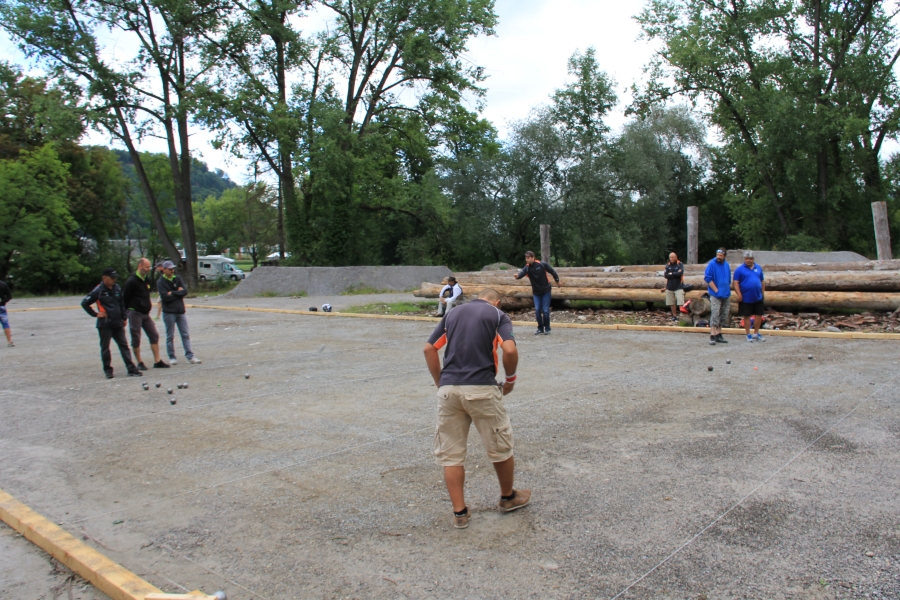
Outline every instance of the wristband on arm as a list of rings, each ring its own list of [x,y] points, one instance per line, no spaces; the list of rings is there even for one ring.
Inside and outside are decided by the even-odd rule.
[[[511,384],[515,383],[517,377],[516,373],[511,375],[507,375],[506,378],[506,383]]]

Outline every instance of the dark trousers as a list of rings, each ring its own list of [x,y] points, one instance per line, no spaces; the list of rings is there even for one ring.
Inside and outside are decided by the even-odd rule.
[[[100,340],[101,356],[104,372],[109,373],[113,371],[111,362],[110,341],[114,339],[119,348],[123,360],[128,370],[130,371],[136,368],[132,360],[131,353],[127,341],[124,327],[117,327],[115,328],[98,328]]]
[[[538,330],[550,331],[550,314],[551,292],[547,292],[542,295],[533,295]]]

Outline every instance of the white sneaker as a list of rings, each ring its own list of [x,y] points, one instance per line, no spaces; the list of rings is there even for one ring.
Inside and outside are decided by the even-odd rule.
[[[202,364],[202,361],[199,359],[195,357],[188,360],[190,361],[187,361],[191,364]]]
[[[760,342],[764,342],[766,341],[760,334],[756,334],[755,337],[755,341]]]
[[[173,366],[177,365],[177,361],[175,358],[171,358],[169,359],[169,363],[172,367]]]

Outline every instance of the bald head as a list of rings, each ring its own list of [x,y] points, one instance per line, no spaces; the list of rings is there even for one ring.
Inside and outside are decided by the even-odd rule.
[[[673,252],[669,254],[669,262],[674,263],[676,263],[678,260],[677,254]]]
[[[484,288],[478,295],[478,299],[484,300],[491,304],[495,305],[499,304],[501,299],[501,295],[496,290],[489,288]]]
[[[150,261],[146,258],[140,258],[137,264],[137,270],[141,276],[145,276],[149,274],[151,270],[151,265]]]

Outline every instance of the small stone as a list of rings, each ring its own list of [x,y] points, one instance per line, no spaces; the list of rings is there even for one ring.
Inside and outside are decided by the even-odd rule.
[[[864,554],[868,557],[874,557],[875,555],[875,553],[871,551],[869,551]]]
[[[827,332],[842,333],[842,330],[837,327],[833,326],[829,326],[825,328],[826,333]]]
[[[709,372],[713,371],[713,366],[708,366],[708,371],[711,371]]]

